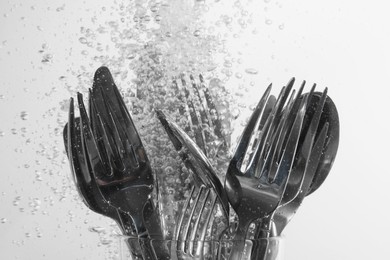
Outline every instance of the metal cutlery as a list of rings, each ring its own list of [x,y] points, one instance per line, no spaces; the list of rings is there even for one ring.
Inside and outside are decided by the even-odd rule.
[[[257,106],[250,119],[247,126],[244,130],[226,174],[225,187],[230,203],[238,216],[238,225],[234,239],[236,242],[233,247],[231,252],[230,259],[241,259],[244,251],[246,235],[250,224],[257,219],[262,219],[273,213],[280,203],[283,197],[288,180],[290,176],[290,171],[295,155],[304,116],[306,109],[306,98],[301,102],[298,112],[284,146],[282,156],[280,159],[273,158],[270,165],[279,164],[272,180],[268,177],[270,176],[269,167],[259,167],[260,157],[264,151],[264,147],[259,146],[264,142],[259,141],[247,168],[242,172],[241,165],[248,149],[249,139],[254,131],[260,115],[264,108],[270,91],[269,87]],[[270,116],[268,117],[266,125],[270,128],[275,128],[278,124],[273,121],[278,120],[283,104],[286,100],[292,85],[291,81],[287,88],[283,89]],[[263,132],[263,134],[267,138],[271,133]],[[259,178],[256,176],[260,170],[261,174]],[[273,154],[269,153],[266,160]]]
[[[322,92],[315,92],[315,86],[307,93],[303,93],[304,81],[298,91],[293,90],[294,78],[283,88],[277,98],[271,94],[271,84],[267,89],[256,106],[238,142],[237,147],[230,161],[226,159],[230,142],[224,134],[222,120],[201,74],[197,80],[192,75],[187,82],[183,74],[173,82],[178,91],[180,114],[185,115],[188,121],[184,130],[161,110],[154,110],[184,164],[192,174],[194,182],[177,216],[173,242],[170,248],[158,241],[164,239],[158,213],[151,198],[155,183],[151,166],[139,134],[108,69],[102,66],[95,74],[93,87],[89,92],[89,116],[86,111],[82,94],[77,95],[80,117],[75,117],[74,100],[70,101],[68,122],[64,129],[64,143],[77,189],[86,205],[92,210],[116,221],[123,234],[136,238],[127,241],[131,254],[138,259],[216,259],[227,258],[232,260],[251,259],[273,260],[275,255],[270,249],[269,238],[280,235],[301,204],[304,198],[318,189],[328,175],[336,155],[339,141],[339,121],[336,107],[327,94],[327,88]],[[233,243],[221,252],[221,247],[205,241],[222,241],[226,238]],[[234,210],[238,221],[230,223],[230,207]],[[228,166],[225,177],[220,171],[227,162]],[[254,224],[255,229],[248,232],[250,224]],[[194,136],[193,141],[188,134]]]

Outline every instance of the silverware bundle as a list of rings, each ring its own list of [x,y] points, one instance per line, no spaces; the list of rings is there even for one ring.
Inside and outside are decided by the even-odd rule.
[[[297,91],[293,90],[294,78],[283,88],[277,98],[271,94],[271,85],[265,92],[253,112],[238,142],[234,153],[225,174],[217,173],[210,153],[222,154],[218,159],[225,158],[228,151],[228,142],[223,133],[222,119],[201,75],[198,80],[191,76],[188,81],[183,77],[173,83],[178,89],[178,97],[186,105],[181,109],[189,124],[190,128],[184,130],[161,110],[156,110],[157,116],[187,169],[192,172],[193,184],[176,218],[176,225],[170,246],[152,242],[166,239],[162,232],[164,228],[159,220],[160,213],[151,197],[155,184],[152,167],[133,121],[108,69],[102,66],[95,74],[93,86],[89,94],[89,117],[84,106],[82,94],[78,94],[80,117],[75,117],[74,100],[70,100],[69,120],[64,130],[64,140],[76,186],[84,202],[91,210],[115,220],[124,235],[129,237],[127,243],[133,259],[275,259],[275,253],[270,253],[269,238],[280,235],[301,204],[304,198],[318,189],[328,175],[337,152],[339,137],[339,120],[335,105],[327,95],[327,88],[322,92],[315,92],[315,85],[305,94],[303,90],[305,83]],[[207,144],[214,140],[219,142],[218,149],[210,151]],[[249,249],[246,240],[254,241]],[[210,247],[208,241],[216,241]],[[190,138],[188,132],[192,133],[194,139]]]

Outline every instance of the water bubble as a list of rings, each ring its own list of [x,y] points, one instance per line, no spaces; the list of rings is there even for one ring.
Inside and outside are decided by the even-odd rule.
[[[52,61],[53,55],[51,54],[45,54],[42,58],[41,62],[45,64],[51,63]]]
[[[153,4],[150,9],[152,12],[157,12],[159,8],[158,9],[158,4]]]
[[[80,37],[79,40],[79,42],[83,44],[87,44],[88,41],[87,40],[85,37]]]
[[[272,24],[272,20],[270,19],[266,19],[265,21],[266,25],[271,25]]]
[[[105,233],[105,228],[97,226],[98,227],[90,227],[89,230],[91,232],[101,233]]]
[[[281,30],[285,29],[284,28],[284,24],[280,24],[278,28]]]
[[[21,119],[23,120],[27,120],[28,118],[28,113],[26,111],[22,111],[20,115]]]
[[[258,73],[258,71],[256,69],[252,68],[249,68],[245,69],[245,71],[246,73],[254,75]]]
[[[3,137],[5,134],[3,131],[0,131],[0,137]]]
[[[201,36],[199,35],[201,34],[200,30],[195,30],[193,34],[195,37]]]
[[[0,223],[4,224],[5,223],[9,220],[6,218],[1,218],[0,221]]]

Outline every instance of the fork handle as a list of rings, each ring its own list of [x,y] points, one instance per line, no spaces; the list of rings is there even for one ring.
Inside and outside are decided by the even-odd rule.
[[[241,260],[243,255],[246,241],[246,236],[249,226],[251,222],[250,220],[245,218],[245,215],[241,215],[243,216],[239,216],[238,226],[235,235],[233,239],[233,246],[230,253],[229,260]]]
[[[142,212],[138,214],[133,214],[131,215],[137,231],[138,236],[138,240],[141,248],[141,252],[144,260],[158,260],[156,253],[151,243],[151,241],[148,230],[147,230],[143,219],[143,215]]]

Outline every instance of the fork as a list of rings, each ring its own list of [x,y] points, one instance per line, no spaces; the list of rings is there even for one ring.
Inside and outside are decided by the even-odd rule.
[[[223,132],[222,120],[221,119],[216,106],[212,99],[211,94],[205,83],[204,77],[200,73],[197,81],[193,75],[189,75],[189,84],[186,80],[184,75],[181,75],[180,78],[173,81],[174,85],[178,90],[178,97],[182,104],[181,113],[188,115],[188,125],[185,129],[186,132],[193,132],[195,142],[205,155],[207,158],[212,159],[216,158],[219,164],[223,162],[220,157],[227,154],[230,143],[228,138]]]
[[[149,233],[145,225],[144,218],[144,210],[153,189],[153,180],[151,167],[136,129],[132,120],[118,92],[114,91],[117,100],[122,102],[119,107],[119,112],[115,110],[109,99],[101,88],[96,88],[94,92],[90,93],[92,129],[84,106],[82,94],[78,93],[78,99],[82,128],[82,142],[85,142],[87,153],[89,157],[94,176],[99,189],[105,199],[113,206],[121,211],[128,213],[132,218],[138,236],[144,259],[158,259],[154,251],[149,242]]]
[[[188,197],[178,218],[177,230],[175,232],[175,239],[178,243],[177,247],[177,251],[184,255],[187,255],[191,257],[196,257],[203,260],[204,254],[208,252],[204,246],[206,235],[208,229],[213,229],[213,220],[218,198],[212,194],[212,189],[206,188],[203,184],[196,192],[196,187],[193,187]],[[211,252],[212,248],[209,248],[209,252]],[[209,208],[205,207],[210,204]],[[197,246],[194,246],[195,242]]]
[[[71,97],[70,103],[68,123],[64,127],[63,135],[66,153],[69,159],[72,174],[77,190],[86,206],[93,211],[97,213],[113,219],[117,224],[121,230],[122,234],[132,237],[135,235],[134,225],[130,216],[127,214],[111,206],[102,196],[94,178],[91,178],[91,171],[89,161],[86,157],[86,153],[84,149],[85,148],[81,141],[80,126],[80,118],[75,118],[74,113],[74,101]],[[140,254],[135,252],[138,248],[130,238],[127,242],[129,249],[134,256],[140,256]]]
[[[157,115],[164,127],[175,148],[179,153],[185,165],[193,172],[193,176],[198,179],[199,187],[194,186],[191,191],[178,218],[175,238],[179,243],[178,250],[185,254],[196,256],[203,256],[203,246],[207,228],[213,217],[214,209],[218,204],[222,206],[223,213],[226,220],[226,225],[228,228],[229,205],[223,187],[215,173],[215,172],[209,161],[199,148],[182,129],[169,118],[161,110],[156,110]],[[210,209],[204,213],[207,221],[200,223],[200,217],[204,211],[205,206],[208,201],[212,205]],[[198,245],[194,253],[193,251],[193,241],[197,236]],[[196,193],[194,201],[190,206],[192,195]],[[196,220],[195,212],[198,207],[200,208]],[[223,232],[214,235],[218,240]],[[206,198],[201,203],[199,199],[202,196]],[[188,219],[186,216],[186,211],[190,212]],[[190,245],[186,248],[186,239]],[[193,226],[190,222],[194,222]]]
[[[260,156],[264,150],[264,145],[260,135],[260,141],[257,142],[254,153],[247,167],[243,172],[241,169],[241,165],[245,156],[248,151],[249,141],[254,131],[261,114],[266,106],[271,87],[269,86],[254,111],[242,135],[234,155],[230,162],[226,175],[225,186],[229,200],[237,215],[239,220],[234,240],[232,251],[230,255],[230,259],[241,259],[245,245],[245,240],[249,225],[255,220],[264,218],[273,212],[277,207],[282,199],[290,174],[291,165],[292,165],[306,108],[306,98],[300,104],[299,109],[290,132],[283,147],[282,158],[273,158],[270,165],[279,164],[271,181],[269,169],[260,167],[261,160]],[[292,87],[293,79],[281,92],[271,113],[266,122],[265,130],[275,128],[279,125],[274,120],[279,120],[281,111]],[[270,132],[262,131],[261,135],[269,136]],[[262,175],[257,177],[259,170]]]
[[[327,96],[327,88],[321,93],[314,93],[314,87],[309,94],[309,98],[308,99],[315,112],[311,117],[307,115],[307,122],[304,122],[308,125],[307,130],[302,132],[302,141],[299,145],[296,157],[297,158],[292,169],[292,176],[300,176],[304,181],[300,181],[296,178],[290,178],[289,182],[286,186],[297,185],[296,182],[301,182],[298,195],[285,203],[281,204],[275,212],[273,219],[273,236],[281,234],[287,224],[291,219],[307,194],[312,183],[318,165],[328,132],[329,123],[325,123],[321,130],[318,129],[321,117]],[[314,95],[320,96],[316,104],[312,100]]]

